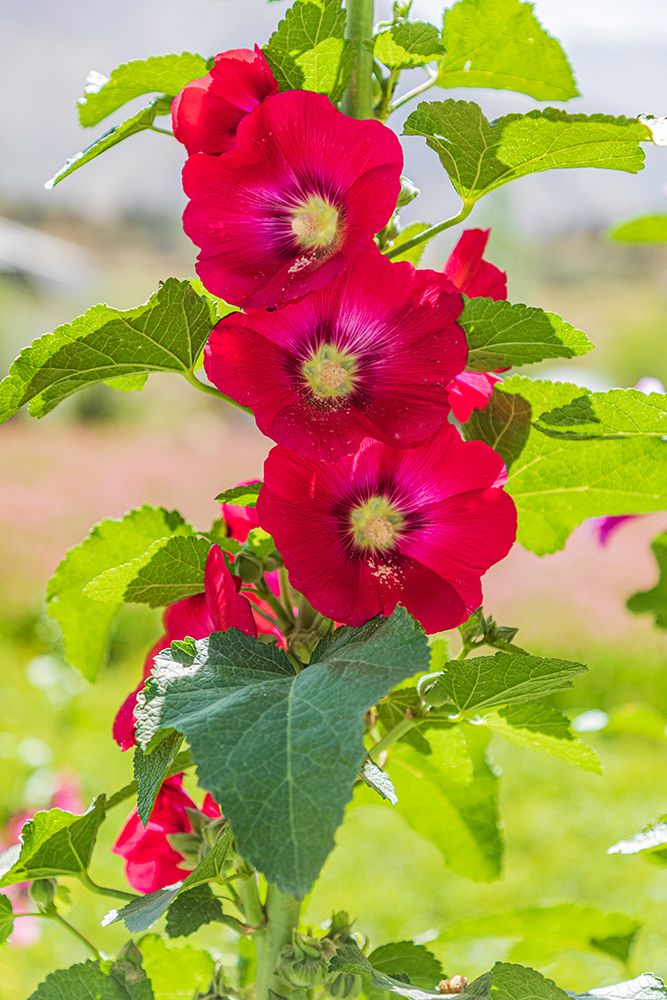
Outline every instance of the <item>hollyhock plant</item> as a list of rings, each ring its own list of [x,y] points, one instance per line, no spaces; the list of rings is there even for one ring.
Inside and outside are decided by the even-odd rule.
[[[231,50],[216,55],[213,66],[207,75],[188,84],[173,101],[171,110],[174,136],[184,145],[189,153],[201,152],[215,155],[224,153],[234,147],[239,122],[266,98],[278,91],[278,84],[260,48],[256,45],[254,50],[244,49]]]
[[[398,198],[403,157],[396,134],[377,121],[357,121],[338,111],[326,96],[298,90],[276,94],[260,104],[239,123],[234,149],[219,158],[198,152],[189,157],[183,172],[183,186],[190,201],[184,213],[184,230],[201,250],[196,269],[207,290],[239,306],[274,307],[324,286],[365,249],[390,218]]]
[[[445,264],[444,273],[459,291],[470,297],[485,297],[497,300],[507,299],[507,273],[482,258],[490,235],[490,230],[470,229],[462,234]],[[491,397],[494,385],[501,380],[494,372],[466,371],[455,377],[448,389],[449,400],[453,414],[459,422],[465,423],[475,409],[483,409]]]
[[[147,824],[144,826],[136,810],[130,814],[113,848],[113,852],[125,859],[126,878],[133,888],[142,893],[150,893],[181,880],[189,874],[192,868],[187,866],[182,855],[172,847],[168,838],[170,834],[192,833],[192,825],[187,810],[196,808],[195,804],[183,789],[183,773],[168,778],[161,786]],[[220,810],[209,794],[205,800],[201,811],[210,817],[220,816]]]
[[[367,438],[356,453],[333,464],[312,460],[276,445],[265,462],[264,485],[257,502],[261,525],[274,536],[290,575],[290,581],[323,614],[345,624],[359,626],[378,614],[389,615],[398,603],[404,605],[429,633],[454,628],[482,604],[481,577],[488,568],[505,556],[516,539],[516,513],[513,501],[502,488],[506,480],[506,468],[497,453],[481,442],[464,442],[455,428],[447,423],[426,444],[410,449],[395,449]]]
[[[280,444],[313,458],[335,459],[355,451],[363,439],[369,436],[395,446],[409,446],[425,440],[447,420],[449,409],[446,389],[453,377],[464,370],[468,355],[465,335],[456,322],[463,301],[446,277],[431,270],[416,270],[409,262],[392,263],[371,245],[346,272],[325,288],[272,314],[255,308],[220,320],[206,345],[205,364],[208,378],[227,395],[252,408],[260,430]]]
[[[135,746],[134,715],[138,694],[152,670],[155,656],[175,641],[189,636],[196,639],[205,637],[216,631],[224,631],[232,627],[252,636],[256,635],[257,629],[248,600],[237,591],[238,579],[232,576],[226,565],[222,551],[218,546],[212,546],[208,554],[205,572],[205,589],[203,593],[190,596],[166,607],[163,617],[165,633],[150,651],[145,661],[142,678],[138,686],[128,695],[116,715],[113,726],[113,738],[123,751]]]

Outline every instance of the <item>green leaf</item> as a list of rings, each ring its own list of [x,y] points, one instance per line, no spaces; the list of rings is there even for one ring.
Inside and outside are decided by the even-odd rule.
[[[5,421],[27,403],[33,416],[42,417],[71,394],[90,385],[134,374],[154,372],[175,372],[181,374],[191,372],[215,321],[215,314],[210,302],[196,293],[189,282],[171,278],[166,280],[144,305],[128,311],[120,311],[105,305],[96,305],[75,320],[39,338],[23,351],[11,366],[9,375],[0,383],[0,423]]]
[[[186,936],[196,932],[199,928],[209,923],[220,920],[223,914],[221,902],[213,893],[208,884],[204,884],[177,895],[167,912],[166,931],[170,938]]]
[[[163,783],[173,765],[182,743],[182,736],[178,733],[172,733],[166,735],[155,748],[148,752],[137,746],[134,753],[133,764],[134,777],[137,783],[137,811],[142,823],[146,826],[150,817],[156,798]]]
[[[338,947],[337,951],[330,961],[329,970],[333,973],[339,972],[362,976],[372,987],[365,992],[372,997],[379,995],[377,991],[388,992],[414,1000],[429,1000],[442,995],[431,991],[426,991],[403,980],[395,978],[376,968],[371,963],[371,957],[366,957],[355,943],[350,941]]]
[[[221,493],[215,498],[217,503],[226,504],[232,504],[238,506],[255,508],[259,494],[263,484],[260,481],[255,483],[241,484],[226,490]]]
[[[187,945],[174,945],[155,935],[146,935],[138,942],[143,959],[143,966],[151,982],[156,1000],[191,1000],[198,990],[205,994],[215,970],[213,958],[209,953]]]
[[[392,251],[397,249],[425,231],[431,227],[428,223],[416,222],[403,229],[391,244]],[[425,240],[411,248],[391,258],[396,262],[407,261],[418,267],[429,240]]]
[[[427,64],[435,60],[445,52],[437,28],[428,22],[409,21],[396,24],[374,37],[374,57],[391,70],[399,71]]]
[[[158,539],[149,550],[130,562],[109,569],[93,579],[84,589],[85,595],[98,601],[133,603],[143,603],[153,607],[165,606],[189,596],[203,592],[207,557],[211,547],[210,539],[189,534],[179,534],[166,539]]]
[[[135,933],[148,929],[169,907],[179,895],[184,894],[215,879],[222,873],[232,841],[231,834],[227,829],[220,837],[211,851],[187,877],[183,882],[134,899],[120,910],[111,910],[104,919],[105,926],[122,920],[130,932]]]
[[[263,50],[278,82],[281,90],[302,89],[328,94],[335,104],[342,96],[349,72],[348,43],[344,40],[346,16],[341,0],[297,0],[288,10]]]
[[[525,115],[509,114],[493,122],[488,122],[477,103],[451,100],[436,102],[422,102],[406,121],[404,134],[422,136],[438,155],[456,190],[466,202],[473,202],[506,183],[532,173],[553,169],[593,167],[638,172],[644,165],[644,153],[639,143],[652,140],[648,127],[638,120],[599,114],[589,116],[582,114],[574,115],[552,108],[531,112]]]
[[[488,733],[479,728],[468,726],[463,730],[471,763],[470,768],[440,769],[438,755],[424,756],[406,747],[393,754],[388,770],[399,799],[399,812],[409,826],[436,846],[449,866],[459,874],[479,882],[491,881],[500,875],[503,847],[498,823],[497,776],[487,759]]]
[[[98,830],[105,817],[105,798],[102,794],[96,798],[92,806],[81,816],[56,808],[39,812],[22,827],[20,844],[5,851],[0,857],[0,887],[37,879],[69,875],[78,876],[88,868]]]
[[[577,96],[578,92],[571,67],[559,42],[547,33],[533,13],[533,4],[514,0],[459,0],[444,15],[443,39],[447,55],[440,61],[438,84],[444,88],[475,87],[511,90],[527,94],[540,101],[551,100],[564,101]]]
[[[28,1000],[154,1000],[160,1000],[159,994],[155,996],[140,961],[135,961],[133,957],[122,957],[110,966],[108,962],[100,962],[90,961],[51,973],[31,996]],[[130,954],[126,948],[125,956]]]
[[[207,74],[207,62],[201,55],[185,52],[181,54],[171,54],[151,57],[122,64],[114,69],[108,79],[95,71],[89,74],[83,97],[78,99],[78,113],[80,124],[85,127],[95,126],[106,117],[137,97],[151,93],[173,98],[191,81]]]
[[[665,1000],[667,996],[667,990],[663,981],[652,974],[643,974],[631,980],[610,986],[591,990],[586,994],[582,995],[582,1000],[586,1000],[590,997],[602,998],[602,1000]]]
[[[379,704],[377,708],[378,718],[385,733],[389,731],[402,721],[408,712],[415,714],[417,710],[421,710],[421,700],[417,691],[414,687],[412,688],[400,688],[392,693]],[[425,753],[429,753],[429,744],[417,728],[412,728],[400,738],[402,742],[406,742],[419,751]]]
[[[655,616],[655,625],[667,630],[667,531],[655,538],[651,546],[658,566],[659,574],[658,582],[654,588],[634,594],[627,600],[627,608],[635,614],[650,613]]]
[[[555,983],[534,970],[518,965],[506,963],[497,963],[491,971],[481,976],[468,987],[462,995],[477,1000],[568,1000],[569,994],[557,987]]]
[[[165,543],[172,535],[192,531],[177,512],[145,506],[127,513],[121,520],[108,519],[97,524],[86,539],[67,553],[57,568],[47,587],[47,612],[59,625],[62,631],[66,659],[90,680],[94,678],[106,659],[109,628],[123,601],[122,595],[103,603],[90,597],[84,592],[87,585],[106,570],[132,563],[133,571],[142,559],[150,559],[156,542]]]
[[[333,839],[366,754],[363,742],[365,712],[397,683],[428,667],[428,647],[422,631],[401,607],[389,618],[375,619],[358,629],[341,628],[318,644],[308,668],[297,675],[284,652],[231,630],[197,642],[194,656],[175,647],[157,657],[155,670],[139,702],[137,731],[140,742],[148,742],[158,728],[173,727],[186,735],[196,762],[200,784],[212,793],[233,826],[240,853],[284,891],[301,897],[309,889],[333,845]]]
[[[542,414],[565,407],[584,396],[591,396],[596,409],[604,405],[605,394],[592,394],[578,386],[523,378],[515,376],[496,386],[487,407],[473,415],[465,428],[466,437],[484,440],[499,452],[509,468],[507,489],[516,503],[519,517],[518,539],[523,546],[540,555],[560,549],[573,529],[587,518],[604,515],[648,513],[667,510],[667,449],[659,436],[617,437],[613,440],[597,439],[573,440],[544,433],[536,428],[535,422],[545,427]]]
[[[602,771],[599,758],[592,748],[575,735],[567,717],[549,705],[538,704],[511,705],[497,713],[485,717],[485,724],[495,733],[522,747],[545,752],[567,763],[598,774]]]
[[[540,414],[534,425],[544,433],[555,437],[585,440],[589,439],[664,438],[667,434],[667,395],[660,393],[645,393],[630,387],[630,389],[617,389],[602,393],[592,393],[586,390],[566,404]]]
[[[586,354],[593,346],[584,333],[555,314],[533,307],[485,298],[473,298],[467,300],[459,322],[465,331],[469,346],[468,368],[477,371],[493,371],[561,357],[569,358]]]
[[[8,897],[4,894],[0,894],[0,944],[6,941],[12,934],[14,926],[14,918],[12,904]]]
[[[626,855],[642,853],[651,856],[653,860],[667,861],[667,816],[662,816],[658,822],[647,827],[638,833],[613,845],[608,849],[607,853]]]
[[[429,990],[436,989],[438,983],[443,977],[443,971],[439,961],[424,945],[417,945],[410,941],[399,942],[386,944],[375,949],[368,955],[368,960],[376,972],[395,977],[407,976],[411,984]]]
[[[620,242],[644,244],[667,244],[667,214],[653,214],[640,217],[620,223],[613,227],[609,234],[612,239]]]
[[[465,661],[455,660],[445,664],[442,674],[426,692],[425,697],[434,706],[450,706],[458,713],[476,714],[496,707],[534,702],[551,694],[571,688],[576,677],[586,672],[586,667],[579,663],[557,659],[510,653],[499,652],[492,656],[478,656]]]
[[[114,146],[136,134],[151,129],[157,117],[169,114],[171,103],[169,99],[157,98],[138,112],[118,125],[109,130],[80,152],[68,159],[65,163],[50,179],[45,182],[45,189],[51,190],[67,177]]]

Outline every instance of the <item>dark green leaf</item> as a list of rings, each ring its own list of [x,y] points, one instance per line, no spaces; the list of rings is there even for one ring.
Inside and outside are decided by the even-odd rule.
[[[260,481],[255,483],[241,484],[226,490],[219,494],[216,498],[217,503],[231,504],[244,507],[255,508],[258,496],[263,484]]]
[[[163,98],[157,98],[144,108],[118,125],[109,130],[80,152],[71,157],[45,184],[46,190],[51,190],[64,179],[114,146],[136,134],[151,129],[157,117],[169,114],[171,104],[170,100]]]
[[[345,10],[340,0],[297,0],[287,12],[264,48],[264,53],[278,81],[281,90],[296,89],[309,90],[328,94],[335,103],[340,99],[346,85],[349,68],[348,45],[344,38],[345,28]]]
[[[122,920],[129,931],[134,933],[148,929],[169,907],[177,897],[211,881],[222,873],[232,841],[231,833],[225,829],[212,850],[188,876],[183,882],[148,894],[133,900],[120,910],[111,910],[105,918],[105,925]]]
[[[394,977],[402,977],[406,976],[411,984],[429,990],[437,988],[438,983],[443,977],[443,971],[439,961],[427,948],[421,945],[417,945],[410,941],[402,941],[384,945],[372,951],[368,957],[369,962],[376,971]]]
[[[575,662],[513,653],[499,652],[492,656],[478,656],[465,661],[455,660],[445,665],[442,674],[425,694],[425,698],[435,706],[447,705],[461,713],[476,714],[496,707],[533,702],[549,695],[572,687],[574,678],[586,672],[586,666]]]
[[[620,242],[644,244],[667,244],[667,214],[654,214],[640,217],[617,224],[609,231],[612,239]]]
[[[586,354],[593,346],[584,333],[571,325],[554,313],[547,312],[535,307],[484,298],[467,299],[459,321],[466,334],[469,346],[468,368],[477,371],[493,371],[560,357],[568,358]]]
[[[400,688],[381,701],[377,708],[378,718],[385,733],[392,729],[403,720],[408,712],[414,714],[421,709],[421,700],[415,688]],[[413,728],[401,737],[401,741],[409,744],[419,751],[425,753],[429,752],[428,742],[418,729]],[[431,664],[431,669],[435,669]]]
[[[33,416],[42,417],[71,394],[90,385],[134,374],[154,372],[190,373],[217,318],[211,303],[196,293],[189,282],[169,278],[143,306],[127,311],[120,311],[105,305],[96,305],[69,324],[41,337],[25,348],[11,366],[10,373],[0,384],[0,422],[5,421],[27,403]]]
[[[85,127],[94,126],[109,115],[137,97],[152,93],[173,98],[190,82],[205,75],[207,71],[207,61],[200,55],[185,52],[181,54],[168,54],[129,62],[116,67],[108,78],[96,72],[89,74],[84,93],[78,102],[78,112],[80,124]]]
[[[635,614],[650,613],[655,616],[655,623],[659,628],[667,629],[667,531],[654,538],[652,549],[658,566],[659,576],[658,582],[654,588],[634,594],[627,600],[627,607]]]
[[[438,30],[434,25],[426,22],[410,21],[396,24],[374,37],[374,57],[391,70],[401,70],[421,66],[436,60],[444,51]]]
[[[516,503],[519,516],[518,540],[528,549],[541,555],[561,548],[572,530],[587,518],[604,515],[648,513],[667,510],[667,448],[659,436],[624,436],[609,440],[595,438],[574,440],[546,434],[535,428],[535,422],[545,426],[542,415],[559,410],[586,396],[592,396],[595,408],[603,406],[606,394],[592,394],[578,386],[527,379],[515,376],[496,386],[492,398],[484,410],[474,414],[465,429],[466,437],[484,440],[500,453],[509,468],[507,489]]]
[[[551,169],[591,167],[624,170],[633,174],[642,169],[645,155],[639,143],[651,141],[651,134],[646,125],[636,119],[616,118],[606,115],[574,115],[552,108],[531,112],[525,115],[509,114],[493,122],[488,122],[477,103],[451,100],[423,103],[407,118],[404,135],[421,135],[438,155],[456,190],[465,201],[474,201],[508,182],[529,174]]]
[[[0,944],[6,941],[12,935],[14,924],[13,910],[11,902],[7,896],[0,893]]]
[[[446,54],[440,63],[439,85],[446,88],[475,87],[511,90],[527,94],[541,101],[550,100],[565,101],[579,94],[566,56],[558,41],[547,33],[533,13],[533,4],[514,0],[460,0],[445,12],[443,34]]]
[[[68,875],[77,876],[86,870],[90,861],[98,830],[105,817],[105,796],[98,797],[85,814],[77,815],[57,808],[37,812],[34,817],[25,823],[21,832],[21,843],[0,855],[0,887],[37,879]]]
[[[485,724],[495,733],[522,747],[545,752],[567,763],[595,773],[601,774],[601,765],[596,753],[573,732],[569,720],[560,712],[548,705],[538,703],[530,704],[511,705],[497,713],[485,717]]]
[[[196,643],[196,655],[174,649],[157,657],[155,670],[137,710],[139,740],[146,743],[159,728],[173,727],[186,735],[197,765],[200,784],[213,793],[231,823],[242,855],[286,892],[301,896],[308,890],[330,850],[365,755],[363,740],[365,712],[397,683],[428,667],[428,647],[423,633],[401,607],[388,619],[375,619],[359,629],[342,628],[319,644],[307,669],[296,675],[284,652],[231,630]]]
[[[93,679],[105,661],[110,626],[123,601],[122,593],[113,600],[104,602],[93,599],[84,592],[88,584],[107,570],[130,567],[132,576],[142,564],[153,556],[155,543],[164,544],[172,535],[188,533],[192,530],[177,512],[145,506],[130,512],[120,520],[110,519],[100,522],[83,542],[68,551],[47,586],[47,612],[62,629],[66,659],[89,679]]]
[[[161,607],[195,594],[203,592],[206,561],[211,545],[207,538],[191,535],[175,535],[167,539],[158,539],[150,549],[135,560],[122,565],[113,567],[94,578],[85,588],[85,595],[99,601],[109,602],[144,603],[152,607]]]
[[[202,926],[218,920],[222,917],[222,906],[220,901],[213,893],[208,884],[203,884],[192,889],[178,894],[167,911],[166,931],[168,936],[172,938],[187,936],[195,932]]]
[[[110,967],[108,963],[89,961],[50,974],[31,996],[28,1000],[152,1000],[154,994],[146,974],[140,965],[123,961]]]
[[[157,795],[175,760],[182,742],[182,735],[174,732],[165,736],[154,749],[149,752],[137,746],[134,753],[133,766],[134,774],[137,785],[137,812],[144,826],[148,823]]]
[[[414,1000],[430,1000],[441,995],[435,992],[426,991],[418,987],[389,975],[382,971],[374,968],[370,958],[366,957],[355,943],[349,942],[340,946],[330,962],[329,968],[331,972],[345,973],[362,976],[372,988],[367,990],[369,996],[378,996],[377,991],[388,992]]]

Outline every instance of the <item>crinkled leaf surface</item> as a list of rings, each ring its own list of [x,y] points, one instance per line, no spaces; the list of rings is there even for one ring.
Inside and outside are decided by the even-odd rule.
[[[129,62],[116,67],[108,78],[96,72],[90,72],[82,97],[78,101],[78,112],[80,124],[85,127],[94,126],[112,113],[139,96],[154,93],[173,98],[190,82],[205,75],[207,71],[207,61],[200,55],[186,52],[179,54],[167,54]]]
[[[263,50],[278,82],[281,90],[296,89],[309,90],[328,94],[335,103],[341,97],[346,84],[349,69],[348,44],[344,37],[345,29],[345,11],[341,0],[297,0],[288,10]]]
[[[187,936],[197,931],[200,927],[212,922],[220,920],[223,914],[221,901],[213,894],[209,884],[203,884],[178,894],[167,911],[166,929],[167,935],[171,938]]]
[[[597,754],[573,732],[569,719],[551,706],[534,702],[533,704],[512,705],[498,712],[485,717],[485,724],[495,733],[522,747],[545,752],[567,763],[595,773],[601,774],[601,765]]]
[[[659,435],[615,435],[613,440],[591,436],[579,439],[544,433],[534,425],[547,426],[542,415],[567,408],[576,400],[592,395],[592,408],[606,406],[605,398],[616,393],[594,394],[576,385],[528,379],[515,376],[496,386],[487,408],[473,415],[465,428],[466,437],[484,440],[499,452],[508,466],[508,490],[516,503],[519,516],[518,540],[528,549],[541,555],[561,549],[572,530],[587,518],[604,515],[649,513],[667,509],[667,444]]]
[[[428,647],[422,631],[401,607],[388,619],[375,619],[358,629],[343,628],[319,644],[307,669],[296,675],[284,652],[231,630],[195,643],[193,654],[177,647],[156,657],[156,667],[137,709],[139,741],[147,742],[159,728],[174,728],[186,735],[197,765],[200,784],[214,795],[233,827],[240,853],[284,891],[301,896],[309,889],[331,848],[365,756],[363,741],[365,711],[398,683],[428,667]]]
[[[466,301],[459,323],[465,331],[469,346],[468,368],[477,371],[493,371],[561,357],[568,358],[586,354],[593,346],[584,333],[555,314],[521,304],[476,297]]]
[[[145,553],[133,560],[100,573],[85,587],[85,595],[98,601],[133,603],[144,603],[152,607],[162,607],[203,591],[206,563],[211,544],[209,539],[191,534],[177,534],[165,539],[158,539]]]
[[[150,129],[153,125],[157,117],[169,114],[171,105],[171,100],[162,97],[154,100],[144,108],[121,123],[109,130],[80,152],[69,158],[61,168],[45,183],[45,187],[50,190],[57,186],[61,181],[111,148],[134,135]]]
[[[143,824],[147,825],[156,798],[163,783],[173,765],[182,743],[182,735],[174,732],[166,734],[155,748],[148,752],[137,746],[134,751],[133,766],[135,780],[137,784],[137,811]]]
[[[154,1000],[160,1000],[160,996],[154,994],[150,983],[140,963],[121,958],[110,967],[108,962],[89,961],[51,973],[31,996],[28,1000]]]
[[[407,69],[427,64],[437,59],[444,51],[438,30],[435,26],[427,22],[409,21],[394,25],[375,36],[374,43],[374,57],[391,70]]]
[[[424,946],[415,944],[411,941],[400,941],[383,945],[375,949],[369,954],[368,959],[375,971],[394,977],[407,976],[411,984],[426,989],[434,989],[443,977],[443,971],[439,960]]]
[[[216,319],[216,313],[209,299],[197,294],[189,282],[171,278],[166,280],[144,305],[123,312],[104,305],[96,305],[81,316],[34,341],[12,364],[9,375],[0,383],[0,422],[5,421],[27,403],[33,416],[42,417],[74,392],[100,382],[155,372],[191,372]]]
[[[102,794],[82,816],[56,808],[38,812],[23,825],[20,844],[4,852],[0,857],[0,887],[37,879],[69,875],[76,876],[87,869],[99,828],[105,817],[105,798]]]
[[[601,393],[592,393],[585,390],[570,402],[540,414],[535,423],[539,430],[554,437],[580,439],[667,438],[667,395],[662,393],[644,393],[634,388],[616,389]]]
[[[500,652],[492,656],[478,656],[465,661],[455,660],[444,665],[442,674],[428,690],[425,696],[430,703],[436,706],[448,705],[456,712],[475,714],[506,705],[517,705],[536,701],[549,695],[572,687],[575,678],[585,672],[587,668],[579,663],[557,659],[510,653]]]
[[[617,224],[609,231],[612,239],[621,242],[645,244],[667,244],[667,214],[655,214],[643,216]]]
[[[541,101],[550,100],[564,101],[579,95],[569,62],[559,42],[547,33],[533,13],[533,4],[516,0],[458,0],[444,15],[443,40],[446,52],[440,63],[438,82],[444,88],[475,87],[511,90],[527,94]]]
[[[605,115],[574,115],[552,108],[531,112],[525,115],[509,114],[490,123],[476,103],[451,100],[434,102],[422,102],[406,121],[404,134],[422,136],[438,155],[456,190],[465,201],[473,201],[508,182],[532,173],[553,169],[591,167],[622,170],[635,173],[642,169],[645,155],[639,143],[652,140],[648,127],[639,120]]]
[[[330,962],[329,969],[333,972],[347,973],[362,976],[366,981],[367,985],[366,990],[368,996],[375,997],[387,992],[413,1000],[429,1000],[441,995],[435,992],[427,990],[401,979],[395,978],[398,973],[390,975],[381,968],[376,968],[373,962],[373,956],[366,957],[355,943],[350,942],[340,946]],[[388,945],[389,950],[399,946]],[[381,956],[379,965],[383,965]]]
[[[656,586],[648,590],[636,593],[627,600],[627,607],[635,614],[650,613],[654,615],[656,626],[667,630],[667,532],[663,532],[652,542],[652,548],[657,564],[659,572],[659,578]]]
[[[88,584],[107,570],[131,564],[133,572],[155,554],[155,543],[164,544],[174,534],[190,533],[191,529],[177,512],[146,506],[128,512],[121,520],[108,519],[95,526],[88,537],[65,555],[48,584],[47,595],[47,612],[62,629],[66,659],[89,679],[93,679],[105,661],[110,626],[124,599],[122,590],[105,601],[95,600],[84,592]]]

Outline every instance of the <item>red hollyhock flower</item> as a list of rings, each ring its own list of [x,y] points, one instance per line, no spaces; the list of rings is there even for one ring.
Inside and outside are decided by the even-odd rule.
[[[444,273],[452,282],[458,290],[470,297],[487,297],[496,300],[507,299],[507,274],[497,267],[482,258],[488,241],[490,230],[472,229],[463,233],[445,264]],[[467,421],[475,409],[483,409],[491,397],[494,385],[500,380],[495,373],[468,371],[456,376],[448,390],[450,405],[456,419],[463,423]]]
[[[454,427],[446,423],[427,443],[412,449],[396,450],[367,438],[356,454],[333,464],[311,460],[277,445],[265,463],[264,486],[257,502],[261,525],[273,534],[294,584],[321,613],[343,623],[357,627],[378,614],[389,615],[400,602],[432,633],[460,625],[482,602],[481,575],[509,552],[516,535],[516,512],[512,499],[503,490],[507,472],[499,455],[482,442],[464,442]]]
[[[294,90],[268,97],[240,122],[234,149],[219,158],[200,153],[190,156],[183,171],[184,190],[191,201],[184,213],[184,230],[201,250],[196,269],[207,290],[237,305],[273,307],[322,287],[347,266],[351,259],[367,246],[392,215],[399,192],[403,155],[396,134],[377,121],[357,121],[336,110],[326,96]]]
[[[266,98],[278,91],[278,84],[260,48],[256,45],[254,51],[247,49],[231,50],[217,55],[212,68],[207,75],[188,84],[172,102],[172,117],[174,136],[187,147],[189,153],[201,152],[211,154],[222,154],[234,147],[239,122]]]
[[[186,866],[182,855],[169,844],[168,835],[193,832],[187,809],[196,809],[195,804],[182,788],[184,774],[178,774],[166,780],[160,789],[147,825],[143,825],[136,810],[131,813],[112,850],[125,859],[126,876],[130,885],[139,892],[150,893],[184,879],[192,869]],[[220,816],[220,809],[208,795],[201,810],[209,817]]]
[[[345,273],[321,290],[275,312],[252,309],[225,317],[214,329],[205,349],[206,374],[219,389],[239,402],[252,407],[259,428],[278,443],[309,456],[331,460],[355,452],[362,440],[369,436],[394,446],[409,446],[425,440],[447,420],[449,405],[445,390],[454,376],[464,370],[468,351],[464,333],[455,321],[462,309],[462,299],[446,277],[433,271],[417,270],[409,263],[392,263],[372,244]]]
[[[231,575],[225,563],[222,551],[218,546],[212,546],[208,554],[205,573],[205,592],[185,598],[168,606],[163,615],[165,634],[154,646],[147,656],[141,681],[135,690],[131,692],[120,707],[113,724],[113,738],[124,751],[135,745],[135,727],[134,712],[138,694],[152,670],[155,656],[166,648],[174,641],[190,636],[195,639],[204,638],[214,632],[235,628],[249,635],[255,636],[257,632],[250,605],[244,596],[237,592],[238,580]]]

